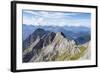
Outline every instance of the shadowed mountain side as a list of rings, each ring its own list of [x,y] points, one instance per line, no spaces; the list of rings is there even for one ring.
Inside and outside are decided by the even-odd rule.
[[[55,33],[51,32],[45,31],[44,30],[39,28],[40,29],[38,29],[32,34],[27,38],[28,39],[23,42],[23,45],[24,43],[23,48],[26,48],[23,50],[23,60],[24,62],[28,62],[34,55],[38,55],[40,50],[42,50],[40,49],[47,45],[51,43],[53,40],[55,36]],[[26,44],[29,43],[29,45]],[[30,41],[30,39],[31,39],[31,40]],[[28,41],[27,42],[27,40],[28,40]],[[25,44],[25,47],[24,46]]]
[[[23,43],[23,51],[28,48],[29,48],[29,47],[37,38],[38,36],[39,38],[44,37],[42,36],[49,34],[47,33],[51,33],[40,28],[38,28],[38,29],[33,32],[33,33],[29,35],[29,37],[24,40]]]

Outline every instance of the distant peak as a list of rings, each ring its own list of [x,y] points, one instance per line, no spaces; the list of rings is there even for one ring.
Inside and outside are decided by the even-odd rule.
[[[39,28],[34,31],[37,32],[37,31],[40,32],[42,31],[45,32],[45,30],[41,28]]]
[[[43,30],[45,29],[39,28],[36,30]]]

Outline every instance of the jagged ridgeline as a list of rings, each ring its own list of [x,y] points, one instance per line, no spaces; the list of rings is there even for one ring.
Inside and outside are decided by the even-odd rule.
[[[74,40],[75,39],[70,39],[71,37],[69,39],[69,36],[67,36],[62,32],[56,32],[48,31],[44,29],[40,28],[37,29],[26,38],[23,42],[23,49],[22,54],[23,58],[22,61],[25,62],[40,62],[55,61],[63,61],[74,60],[89,59],[90,55],[88,51],[91,49],[89,49],[90,47],[90,37],[88,35],[85,37],[89,37],[86,39],[84,39],[83,36],[78,38]],[[80,41],[82,40],[88,40],[87,42],[82,42],[80,45]],[[81,38],[81,39],[79,42],[78,39],[79,39]]]

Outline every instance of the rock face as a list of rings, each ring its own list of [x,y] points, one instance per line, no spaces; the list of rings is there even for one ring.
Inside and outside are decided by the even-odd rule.
[[[54,37],[55,37],[56,34],[52,32],[46,31],[42,29],[38,28],[40,29],[38,29],[27,38],[23,43],[23,60],[24,62],[28,62],[32,57],[40,53],[41,48],[42,48],[47,45],[51,43],[52,42]]]
[[[52,61],[58,61],[71,60],[69,59],[75,55],[79,54],[81,52],[78,46],[74,40],[72,40],[65,38],[65,35],[61,32],[57,32],[57,33],[46,31],[42,29],[38,28],[40,29],[38,29],[33,33],[24,41],[23,42],[23,62],[37,62]]]

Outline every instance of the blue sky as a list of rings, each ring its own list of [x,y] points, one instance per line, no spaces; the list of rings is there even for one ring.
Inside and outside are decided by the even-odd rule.
[[[23,24],[30,25],[34,25],[39,26],[37,25],[46,26],[81,26],[90,27],[91,21],[91,14],[90,13],[86,13],[72,12],[61,12],[47,11],[41,11],[27,10],[23,10]]]

